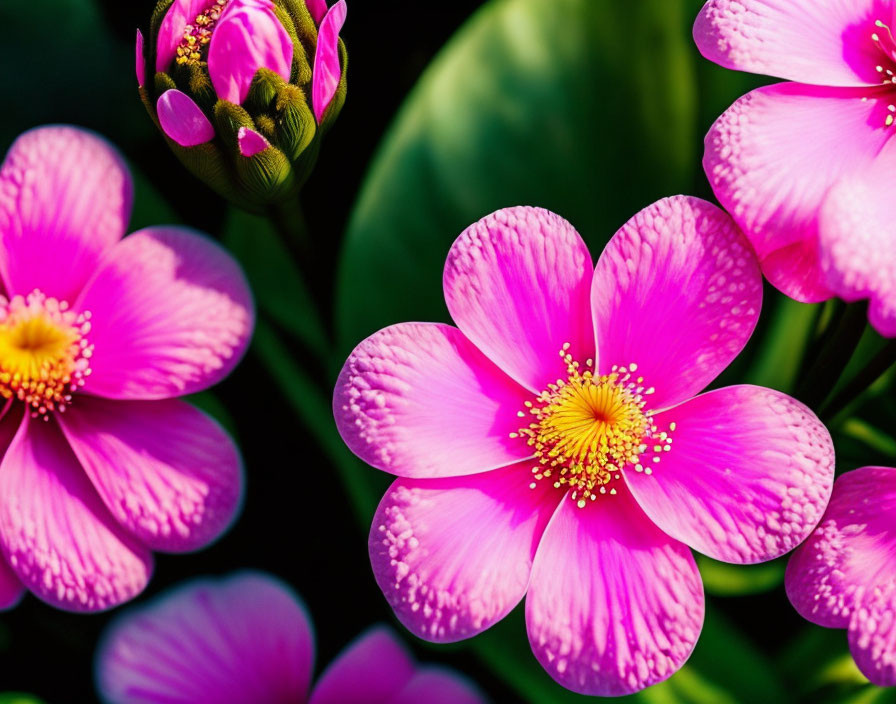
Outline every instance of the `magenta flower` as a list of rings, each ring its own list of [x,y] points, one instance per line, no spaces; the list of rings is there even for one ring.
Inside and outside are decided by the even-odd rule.
[[[287,585],[262,573],[245,572],[220,580],[198,580],[165,594],[146,606],[130,609],[108,629],[96,657],[96,676],[101,699],[108,704],[195,704],[202,701],[218,704],[415,704],[484,704],[485,699],[471,683],[450,669],[418,665],[389,628],[382,626],[369,629],[348,646],[325,670],[309,694],[314,661],[314,638],[306,607]]]
[[[703,56],[728,68],[784,77],[797,82],[762,87],[741,98],[719,118],[706,137],[705,170],[717,197],[747,234],[759,256],[764,272],[773,285],[796,300],[816,303],[836,295],[848,301],[870,298],[869,319],[882,335],[896,337],[896,211],[891,194],[896,183],[896,124],[896,41],[892,33],[896,8],[890,0],[709,0],[693,27],[696,42]]]
[[[215,243],[183,227],[146,228],[122,240],[131,210],[133,189],[129,171],[118,153],[101,138],[80,129],[56,126],[32,130],[17,138],[0,169],[0,550],[0,606],[13,605],[25,587],[53,606],[76,611],[107,609],[133,597],[145,587],[152,570],[151,550],[178,552],[195,550],[215,539],[232,522],[242,495],[242,465],[237,448],[218,423],[176,397],[206,389],[228,374],[245,350],[253,324],[253,308],[247,284],[237,263]]]
[[[896,594],[896,469],[887,467],[864,467],[845,473],[836,480],[831,501],[817,529],[794,553],[787,567],[786,588],[790,601],[804,618],[821,626],[847,629],[850,648],[858,666],[872,683],[882,686],[896,686],[896,621],[893,614]]]
[[[340,0],[329,10],[323,0],[162,0],[156,10],[146,58],[143,33],[137,32],[136,75],[145,104],[185,165],[223,195],[252,210],[291,196],[310,173],[316,154],[312,142],[335,119],[344,100],[346,55],[338,36],[346,17],[346,1]],[[146,82],[149,67],[154,71],[152,81]]]
[[[782,393],[753,386],[733,386],[694,397],[736,357],[753,331],[761,307],[761,277],[750,245],[725,213],[696,198],[680,197],[661,200],[635,216],[612,238],[595,267],[579,234],[561,217],[537,208],[510,208],[488,216],[462,234],[449,252],[444,275],[445,302],[457,326],[409,322],[384,329],[359,344],[346,363],[335,388],[334,411],[342,439],[366,462],[398,476],[378,508],[369,537],[374,576],[400,621],[419,637],[444,643],[474,636],[505,616],[525,595],[528,635],[536,657],[555,680],[576,692],[608,696],[634,692],[671,676],[689,656],[701,630],[704,608],[701,579],[688,546],[714,558],[739,564],[768,560],[795,548],[822,515],[833,482],[833,451],[829,433],[808,408]]]

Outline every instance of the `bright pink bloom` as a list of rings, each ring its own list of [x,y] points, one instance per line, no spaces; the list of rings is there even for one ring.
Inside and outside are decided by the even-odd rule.
[[[719,118],[706,137],[704,168],[718,198],[748,235],[760,258],[764,273],[777,288],[797,300],[814,303],[836,295],[848,301],[870,298],[869,320],[882,335],[896,336],[896,235],[892,197],[896,179],[896,83],[896,41],[891,33],[896,7],[888,0],[711,0],[703,8],[694,27],[694,38],[704,56],[725,67],[787,78],[797,82],[762,87],[741,98]]]
[[[716,559],[739,563],[766,561],[795,548],[822,515],[833,482],[833,449],[828,432],[808,408],[782,393],[753,386],[726,387],[694,397],[735,358],[753,331],[761,307],[761,276],[750,246],[725,212],[696,198],[678,197],[659,201],[634,217],[612,238],[595,267],[580,235],[561,217],[537,208],[511,208],[492,214],[463,232],[450,251],[444,274],[445,299],[457,327],[412,322],[386,328],[361,343],[350,356],[337,382],[333,407],[342,438],[364,461],[400,477],[384,496],[373,522],[369,543],[374,575],[399,619],[418,636],[442,643],[472,637],[502,618],[527,594],[526,619],[533,652],[552,677],[572,691],[607,696],[633,692],[671,676],[687,659],[701,630],[704,609],[701,580],[688,545]]]
[[[789,599],[803,617],[821,626],[847,629],[850,648],[859,668],[875,685],[896,686],[896,558],[896,469],[885,467],[864,467],[845,473],[836,480],[831,501],[817,529],[794,553],[787,567],[786,588]]]
[[[130,609],[109,628],[97,654],[97,683],[102,700],[110,704],[195,704],[200,701],[221,704],[303,704],[484,704],[485,699],[469,681],[451,670],[417,664],[391,630],[383,626],[370,628],[349,645],[325,670],[309,694],[314,662],[314,635],[305,606],[289,587],[266,574],[246,572],[221,580],[197,580],[160,597],[145,607]]]
[[[293,70],[294,47],[293,40],[274,12],[274,0],[175,0],[162,22],[157,39],[155,71],[170,73],[176,62],[189,63],[207,61],[209,76],[218,98],[239,105],[246,100],[253,80],[259,69],[264,68],[276,73],[288,83]],[[309,4],[309,10],[319,26],[313,71],[312,92],[315,117],[319,122],[336,93],[342,75],[338,49],[339,34],[346,17],[346,0],[341,0],[328,11],[323,0]],[[212,127],[192,98],[179,91],[178,102],[162,103],[173,89],[159,96],[157,110],[163,130],[172,140],[185,147],[201,144],[197,135],[206,136],[205,142],[215,136]],[[138,33],[137,41],[138,81],[142,87],[145,78],[143,63],[143,37]],[[196,126],[198,116],[202,116],[209,127],[200,130]]]
[[[94,134],[71,127],[44,127],[25,133],[14,142],[0,170],[0,550],[0,606],[13,603],[24,586],[52,605],[79,612],[107,609],[133,597],[143,589],[152,571],[151,550],[178,552],[195,550],[215,539],[232,522],[243,493],[240,455],[226,432],[212,419],[176,397],[206,389],[227,375],[244,352],[254,323],[251,297],[240,267],[223,249],[199,234],[180,227],[151,227],[122,239],[131,211],[133,188],[129,172],[117,151]]]

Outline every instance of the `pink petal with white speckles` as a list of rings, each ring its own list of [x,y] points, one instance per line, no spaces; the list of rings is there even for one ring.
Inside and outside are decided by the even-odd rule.
[[[762,262],[762,268],[771,283],[793,299],[812,303],[832,297],[818,259],[819,212],[830,187],[842,178],[867,169],[893,133],[885,125],[892,96],[889,92],[844,88],[826,88],[793,84],[778,84],[757,89],[738,100],[713,125],[706,137],[703,165],[716,196],[747,235]]]
[[[88,131],[68,126],[51,126],[33,129],[20,135],[10,148],[0,170],[0,276],[7,294],[29,295],[36,287],[48,296],[72,302],[96,268],[103,254],[125,234],[133,199],[133,182],[122,157],[110,143]]]
[[[25,590],[21,582],[0,553],[0,611],[12,608],[18,604]],[[21,412],[4,412],[4,407],[0,404],[0,459],[4,456],[18,429],[21,422]]]
[[[854,612],[878,586],[896,585],[896,468],[864,467],[844,474],[835,481],[832,497],[823,518],[814,532],[794,553],[788,564],[785,584],[789,600],[803,617],[822,626],[843,628],[849,625]]]
[[[530,590],[526,600],[527,629],[534,654],[549,674],[562,686],[579,693],[598,696],[618,696],[632,693],[671,677],[689,657],[702,628],[704,609],[702,582],[689,548],[665,535],[644,515],[621,482],[617,482],[617,493],[601,495],[594,503],[580,509],[573,500],[565,499],[545,531],[533,565]]]
[[[532,464],[522,463],[509,467],[467,477],[421,480],[397,479],[380,503],[371,527],[369,547],[374,576],[399,620],[416,635],[432,642],[453,642],[474,636],[504,617],[521,600],[528,586],[533,557],[543,530],[561,496],[548,481],[535,482],[535,489],[530,488]]]
[[[248,344],[254,321],[254,309],[247,281],[234,257],[210,239],[184,227],[147,228],[126,238],[109,254],[75,306],[92,314],[92,328],[87,339],[94,345],[85,391],[104,397],[135,400],[167,398],[201,391],[226,376],[240,359]]]
[[[761,307],[762,287],[758,265],[749,244],[727,214],[709,203],[696,198],[681,196],[662,200],[641,211],[620,229],[603,251],[594,273],[592,296],[600,373],[609,374],[613,365],[638,365],[634,378],[643,377],[643,386],[656,392],[645,396],[648,408],[669,407],[693,396],[711,382],[740,353],[755,327]]]
[[[648,452],[641,456],[642,472],[631,466],[624,470],[626,482],[645,513],[666,533],[714,559],[743,564],[770,560],[792,550],[809,534],[819,520],[830,496],[834,473],[834,452],[830,435],[819,419],[804,405],[780,392],[753,386],[733,386],[712,391],[652,417],[660,432],[668,432],[671,440],[648,440]]]
[[[367,630],[346,647],[328,666],[319,679],[310,697],[309,704],[367,704],[371,702],[389,704],[406,687],[414,676],[416,667],[412,656],[390,628],[385,626],[377,626]]]
[[[590,253],[579,235],[567,221],[551,212],[539,208],[517,207],[497,211],[468,228],[454,243],[448,255],[443,280],[446,301],[452,317],[464,334],[504,371],[533,392],[540,393],[548,383],[567,376],[565,364],[558,354],[565,342],[571,344],[570,353],[581,363],[594,356],[593,333],[590,318],[589,290],[593,269]]]
[[[874,85],[881,81],[875,67],[885,59],[872,38],[876,20],[890,22],[893,11],[888,0],[738,0],[709,0],[700,12],[694,27],[694,39],[704,57],[725,67],[786,78],[807,83],[834,86]]]
[[[400,476],[417,477],[457,476],[476,473],[513,463],[532,454],[523,440],[509,438],[523,423],[517,415],[531,396],[502,372],[455,328],[441,324],[407,323],[384,328],[358,345],[347,361],[337,381],[334,396],[334,413],[339,432],[350,449],[371,465]]]
[[[26,416],[0,465],[0,538],[4,554],[13,570],[25,586],[43,600],[62,609],[85,612],[108,609],[134,597],[146,586],[152,570],[152,559],[147,549],[131,537],[109,514],[56,425]]]
[[[873,684],[883,687],[890,687],[896,685],[896,586],[891,578],[888,582],[869,587],[860,604],[853,613],[848,628],[848,640],[851,652],[860,670]],[[892,550],[879,558],[892,563],[893,555]]]
[[[242,496],[242,462],[233,441],[218,423],[187,403],[177,400],[147,401],[114,401],[82,395],[58,420],[74,451],[113,516],[151,549],[174,552],[196,550],[218,537],[233,521]]]
[[[311,623],[303,604],[287,585],[263,573],[242,572],[225,579],[200,579],[168,592],[145,605],[125,612],[107,631],[96,655],[97,688],[106,704],[294,704],[305,702],[314,661],[314,640]]]
[[[896,140],[892,140],[869,168],[845,178],[833,187],[825,200],[820,216],[820,236],[823,269],[829,286],[843,299],[850,301],[870,298],[869,319],[880,334],[889,337],[896,337],[896,228],[896,201],[893,197],[893,175],[896,171]]]

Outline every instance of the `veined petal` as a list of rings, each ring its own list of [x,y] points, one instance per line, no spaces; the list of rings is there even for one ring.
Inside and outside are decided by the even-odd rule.
[[[681,196],[660,200],[633,217],[609,242],[595,269],[591,295],[601,375],[610,373],[612,365],[638,365],[636,374],[644,379],[643,385],[656,391],[646,399],[650,408],[668,407],[693,396],[711,382],[741,351],[754,330],[761,309],[762,280],[755,254],[730,217],[712,204],[696,198]]]
[[[837,478],[829,505],[816,530],[795,552],[788,563],[785,582],[788,597],[800,615],[812,622],[823,626],[843,628],[849,626],[856,611],[864,605],[874,610],[876,594],[880,589],[896,584],[896,469],[881,467],[864,467],[847,473]],[[855,627],[860,628],[864,616],[859,616]]]
[[[728,68],[775,76],[805,83],[832,86],[876,85],[881,82],[875,67],[884,58],[872,38],[877,20],[889,23],[893,12],[887,0],[756,0],[709,0],[699,14],[694,27],[694,38],[701,53],[708,59]]]
[[[870,298],[869,319],[880,334],[889,337],[896,337],[896,202],[893,197],[894,175],[896,171],[896,140],[892,140],[869,168],[844,178],[831,189],[822,207],[820,219],[820,237],[823,270],[830,288],[847,301]]]
[[[341,78],[341,66],[339,52],[339,34],[344,24],[347,13],[347,6],[345,0],[339,0],[327,13],[320,25],[318,36],[313,68],[312,101],[315,118],[319,124],[338,89]]]
[[[832,185],[845,176],[859,172],[870,165],[893,132],[885,125],[892,94],[886,91],[842,88],[838,89],[789,84],[762,87],[741,98],[718,119],[706,136],[704,167],[715,194],[750,239],[772,284],[793,298],[806,302],[821,301],[833,295],[825,285],[816,254],[819,213],[824,199]]]
[[[152,559],[147,549],[132,538],[111,517],[55,424],[26,417],[0,465],[0,543],[11,567],[26,587],[51,605],[67,610],[87,612],[108,609],[132,598],[144,589],[152,570]]]
[[[263,573],[243,572],[223,580],[199,580],[168,592],[143,607],[129,609],[109,627],[96,654],[97,687],[106,704],[195,704],[200,701],[221,704],[244,704],[249,701],[268,704],[294,704],[305,701],[314,661],[314,636],[305,607],[288,586]]]
[[[595,355],[589,298],[590,284],[594,269],[587,247],[573,227],[558,215],[539,208],[517,207],[497,211],[468,228],[454,243],[448,255],[443,278],[445,297],[450,314],[462,332],[499,367],[532,392],[539,393],[551,382],[567,377],[566,365],[558,352],[568,342],[573,358],[583,363]]]
[[[191,147],[206,143],[214,138],[215,132],[211,123],[196,103],[184,93],[176,89],[169,89],[158,98],[157,105],[157,114],[162,129],[167,136],[182,147]]]
[[[18,605],[25,592],[25,587],[0,553],[0,611],[8,610],[13,608]]]
[[[174,0],[160,26],[157,42],[156,65],[155,72],[167,72],[175,58],[177,48],[184,36],[186,26],[193,23],[197,16],[211,4],[211,0]]]
[[[526,617],[529,639],[535,656],[550,675],[563,686],[578,693],[599,696],[618,696],[632,693],[671,677],[687,660],[701,631],[704,613],[704,599],[701,578],[688,547],[663,534],[644,514],[621,483],[615,495],[606,494],[582,510],[571,500],[564,500],[546,529],[532,568],[531,586],[526,601]]]
[[[518,415],[531,396],[502,372],[455,328],[441,324],[407,323],[383,329],[359,344],[347,361],[339,377],[334,394],[334,412],[339,432],[349,448],[367,463],[399,476],[418,477],[456,476],[476,473],[513,463],[532,454],[524,441],[509,437],[523,424]]]
[[[369,546],[374,576],[400,621],[417,636],[433,642],[453,642],[476,635],[504,617],[521,600],[526,591],[535,550],[545,526],[562,495],[547,482],[538,482],[530,489],[531,464],[523,463],[502,469],[466,477],[421,480],[399,479],[392,485],[380,504],[371,527]]]
[[[874,684],[881,687],[888,687],[896,685],[896,614],[893,609],[896,602],[896,589],[893,582],[889,581],[869,590],[853,613],[848,629],[848,639],[851,652],[861,672]],[[884,559],[892,561],[894,553],[890,552]]]
[[[72,302],[94,270],[103,254],[124,235],[131,211],[133,192],[131,176],[120,154],[109,142],[86,130],[64,126],[39,127],[24,133],[12,145],[0,170],[0,277],[8,295],[27,295],[37,287],[47,296]]]
[[[390,704],[414,677],[416,667],[413,658],[391,629],[386,626],[376,626],[367,630],[346,647],[330,664],[319,678],[308,704],[364,704],[375,703]]]
[[[223,248],[197,232],[173,226],[145,229],[126,238],[110,253],[76,305],[80,310],[92,312],[92,327],[89,339],[94,346],[90,375],[84,389],[94,395],[122,399],[147,400],[183,395],[203,390],[226,376],[239,361],[248,343],[255,318],[249,287],[239,265]]]
[[[231,523],[240,505],[243,487],[242,464],[237,448],[224,429],[202,412],[179,400],[145,401],[112,401],[82,395],[58,420],[75,453],[112,515],[125,527],[153,550],[180,552],[198,549],[218,537]]]
[[[288,82],[292,71],[293,46],[291,38],[274,13],[271,0],[231,0],[213,32],[208,51],[208,72],[218,98],[240,105],[248,95],[251,84],[258,70],[264,68],[271,70]]]
[[[642,509],[664,532],[714,559],[743,564],[769,560],[786,553],[803,541],[820,519],[830,495],[834,474],[834,450],[830,435],[819,419],[804,405],[780,392],[753,386],[734,386],[711,391],[652,417],[660,432],[669,432],[668,451],[656,452],[659,462],[645,461],[641,472],[630,466],[624,470],[625,480]]]

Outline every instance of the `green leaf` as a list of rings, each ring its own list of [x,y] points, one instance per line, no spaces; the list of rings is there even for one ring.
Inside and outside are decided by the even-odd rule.
[[[522,204],[549,207],[572,222],[589,243],[595,258],[611,235],[634,213],[661,197],[691,191],[699,171],[694,52],[690,40],[691,6],[683,0],[641,0],[635,3],[610,0],[494,0],[486,4],[444,48],[413,90],[380,148],[351,217],[338,281],[337,328],[344,350],[380,327],[404,320],[444,319],[440,276],[449,246],[464,228],[495,209]]]
[[[705,590],[710,594],[717,596],[741,596],[768,592],[783,584],[786,562],[785,558],[754,565],[737,565],[716,561],[702,555],[697,555],[696,559],[702,577]]]
[[[0,704],[43,704],[43,701],[32,695],[21,693],[7,692],[5,693],[0,693]]]

